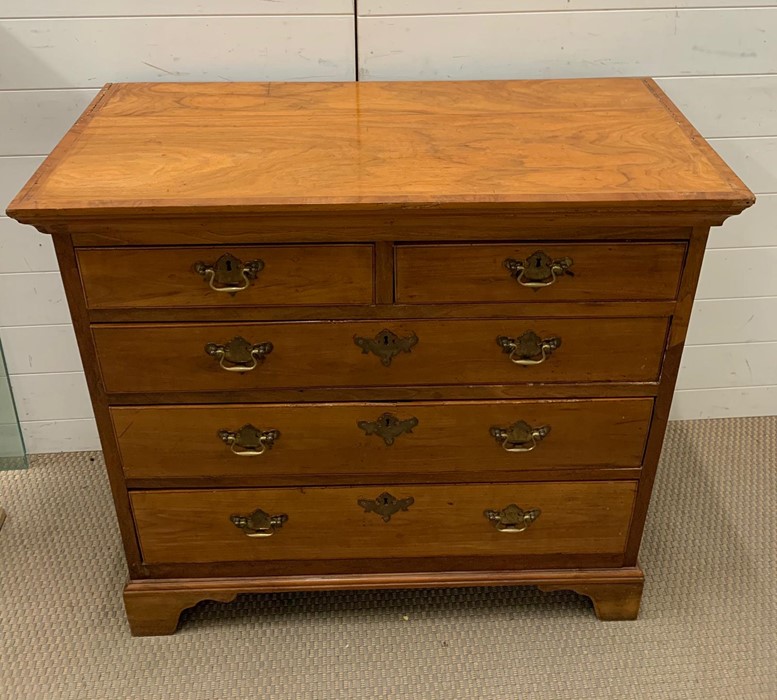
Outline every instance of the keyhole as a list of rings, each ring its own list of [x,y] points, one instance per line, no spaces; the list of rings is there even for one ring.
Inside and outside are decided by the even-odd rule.
[[[389,501],[388,497],[383,497],[382,500],[382,504],[384,505],[388,505]]]
[[[384,345],[388,345],[389,343],[389,337],[388,335],[384,335],[383,337],[383,341]]]
[[[227,271],[230,272],[232,271],[232,264],[231,260],[227,260],[225,264],[226,268]]]
[[[387,418],[385,419],[384,420],[384,424],[387,428],[390,424],[390,420],[391,419]]]
[[[539,257],[538,257],[536,258],[535,259],[535,268],[540,268],[541,266],[541,261]]]

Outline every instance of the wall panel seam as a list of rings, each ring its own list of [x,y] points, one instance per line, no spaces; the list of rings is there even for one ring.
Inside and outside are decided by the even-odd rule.
[[[296,13],[283,14],[249,13],[236,14],[227,13],[223,14],[179,14],[167,15],[163,14],[129,15],[88,15],[5,17],[0,16],[0,23],[26,21],[24,22],[47,21],[96,20],[177,19],[205,19],[236,18],[314,18],[318,17],[335,18],[350,18],[354,15],[350,13]]]
[[[686,348],[725,347],[747,346],[748,347],[758,345],[772,345],[777,346],[777,341],[736,341],[732,342],[704,343],[686,343],[684,347]]]
[[[764,389],[777,388],[777,385],[773,384],[759,384],[759,385],[731,386],[699,388],[675,389],[675,393],[705,392],[724,391],[737,391],[746,392],[755,389]]]
[[[750,6],[715,6],[693,7],[615,8],[603,8],[595,9],[591,8],[552,10],[507,10],[486,12],[480,11],[469,11],[417,14],[413,13],[397,14],[376,14],[358,15],[358,19],[364,19],[379,18],[383,19],[400,18],[437,18],[467,16],[534,15],[572,15],[577,14],[646,13],[673,12],[671,13],[722,11],[762,11],[777,10],[776,6],[760,5],[752,5]]]

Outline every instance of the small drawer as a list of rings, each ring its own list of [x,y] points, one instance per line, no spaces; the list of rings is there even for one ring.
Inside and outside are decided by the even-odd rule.
[[[272,388],[386,387],[430,385],[504,385],[543,382],[650,382],[658,380],[668,324],[666,318],[625,318],[569,319],[520,318],[505,320],[411,320],[355,322],[302,322],[229,324],[123,325],[94,325],[92,329],[105,388],[110,393],[244,391]]]
[[[396,248],[396,302],[404,304],[442,303],[477,303],[567,301],[673,300],[677,296],[686,247],[685,243],[598,243],[582,244],[537,242],[516,244],[401,245]]]
[[[374,298],[373,248],[369,245],[251,246],[80,249],[76,254],[88,307],[92,309],[146,309],[190,307],[287,306],[372,304]]]
[[[633,481],[452,485],[388,485],[355,487],[149,491],[130,492],[131,502],[144,562],[148,564],[299,560],[452,557],[471,557],[539,555],[620,555],[624,551],[637,483]]]
[[[243,478],[258,484],[271,479],[297,485],[307,478],[341,476],[359,480],[367,475],[390,480],[395,474],[441,480],[479,472],[487,473],[584,467],[640,467],[654,401],[648,398],[541,401],[366,403],[330,404],[111,407],[111,413],[125,474],[129,478]]]

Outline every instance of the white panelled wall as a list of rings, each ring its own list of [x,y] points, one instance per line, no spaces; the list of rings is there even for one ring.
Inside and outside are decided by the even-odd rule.
[[[652,76],[757,195],[756,206],[711,233],[672,413],[674,419],[777,414],[777,3],[754,0],[686,0],[678,3],[653,0],[358,0],[359,74],[361,80],[439,80],[493,78],[538,78]]]
[[[357,0],[358,69],[361,80],[653,76],[759,197],[756,206],[712,233],[673,411],[673,418],[777,414],[777,68],[777,3],[754,0],[686,0],[678,3],[653,0]],[[19,0],[0,2],[0,212],[106,81],[274,80],[353,80],[357,69],[352,0]],[[27,443],[30,452],[99,449],[87,391],[50,239],[0,216],[0,330]]]
[[[79,0],[0,0],[0,213],[106,81],[352,80],[356,77],[353,0]],[[50,239],[6,217],[0,217],[0,332],[27,447],[30,453],[100,449],[89,398]]]

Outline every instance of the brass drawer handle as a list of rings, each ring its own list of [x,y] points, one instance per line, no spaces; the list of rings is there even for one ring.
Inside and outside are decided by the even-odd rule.
[[[491,427],[490,434],[495,438],[497,443],[507,452],[529,452],[535,449],[540,441],[541,441],[549,434],[551,427],[547,425],[541,426],[537,428],[533,428],[524,421],[521,420],[514,423],[509,428]]]
[[[245,263],[227,252],[219,258],[214,264],[209,264],[201,261],[194,264],[194,271],[203,277],[211,289],[218,292],[225,292],[233,295],[248,288],[251,282],[257,278],[259,272],[264,269],[265,263],[261,260],[252,260]]]
[[[412,433],[413,428],[417,426],[419,422],[417,418],[413,417],[407,419],[401,420],[394,415],[387,412],[378,417],[377,421],[358,421],[356,426],[365,431],[366,436],[377,435],[382,438],[387,446],[393,445],[396,438],[405,433]]]
[[[230,516],[230,521],[238,528],[242,530],[249,537],[268,537],[274,535],[276,530],[281,528],[288,519],[287,514],[280,514],[271,516],[261,509],[257,509],[247,516],[239,515],[234,515]]]
[[[572,276],[575,274],[569,269],[573,264],[573,260],[567,257],[554,260],[542,251],[537,251],[523,261],[512,258],[505,259],[503,263],[506,269],[510,271],[511,275],[520,285],[536,289],[549,286],[556,282],[557,277],[564,274]]]
[[[357,346],[361,348],[363,354],[367,354],[371,352],[380,358],[381,362],[384,366],[390,366],[393,358],[401,352],[410,353],[412,348],[418,343],[418,337],[413,333],[409,336],[403,338],[398,336],[388,329],[383,329],[373,338],[366,338],[358,336],[354,336],[354,341]]]
[[[358,499],[357,504],[364,509],[366,513],[374,512],[382,518],[384,522],[389,522],[392,516],[400,511],[407,511],[414,502],[414,497],[409,497],[399,500],[388,492],[384,492],[374,499]]]
[[[541,364],[551,355],[553,351],[561,346],[561,337],[551,337],[542,339],[533,331],[527,331],[517,338],[498,336],[496,342],[509,357],[510,361],[515,364],[527,366]]]
[[[243,338],[239,336],[224,344],[208,343],[205,347],[206,354],[218,358],[220,366],[226,371],[237,372],[246,372],[255,369],[273,349],[272,342],[265,342],[253,345]]]
[[[517,533],[525,531],[541,514],[540,509],[532,509],[525,511],[513,503],[498,511],[489,509],[484,511],[484,515],[494,526],[498,531],[506,533]]]
[[[250,424],[246,424],[237,431],[231,431],[224,429],[218,431],[218,436],[230,449],[236,456],[260,456],[273,447],[275,441],[279,439],[280,431],[273,429],[263,431]]]

